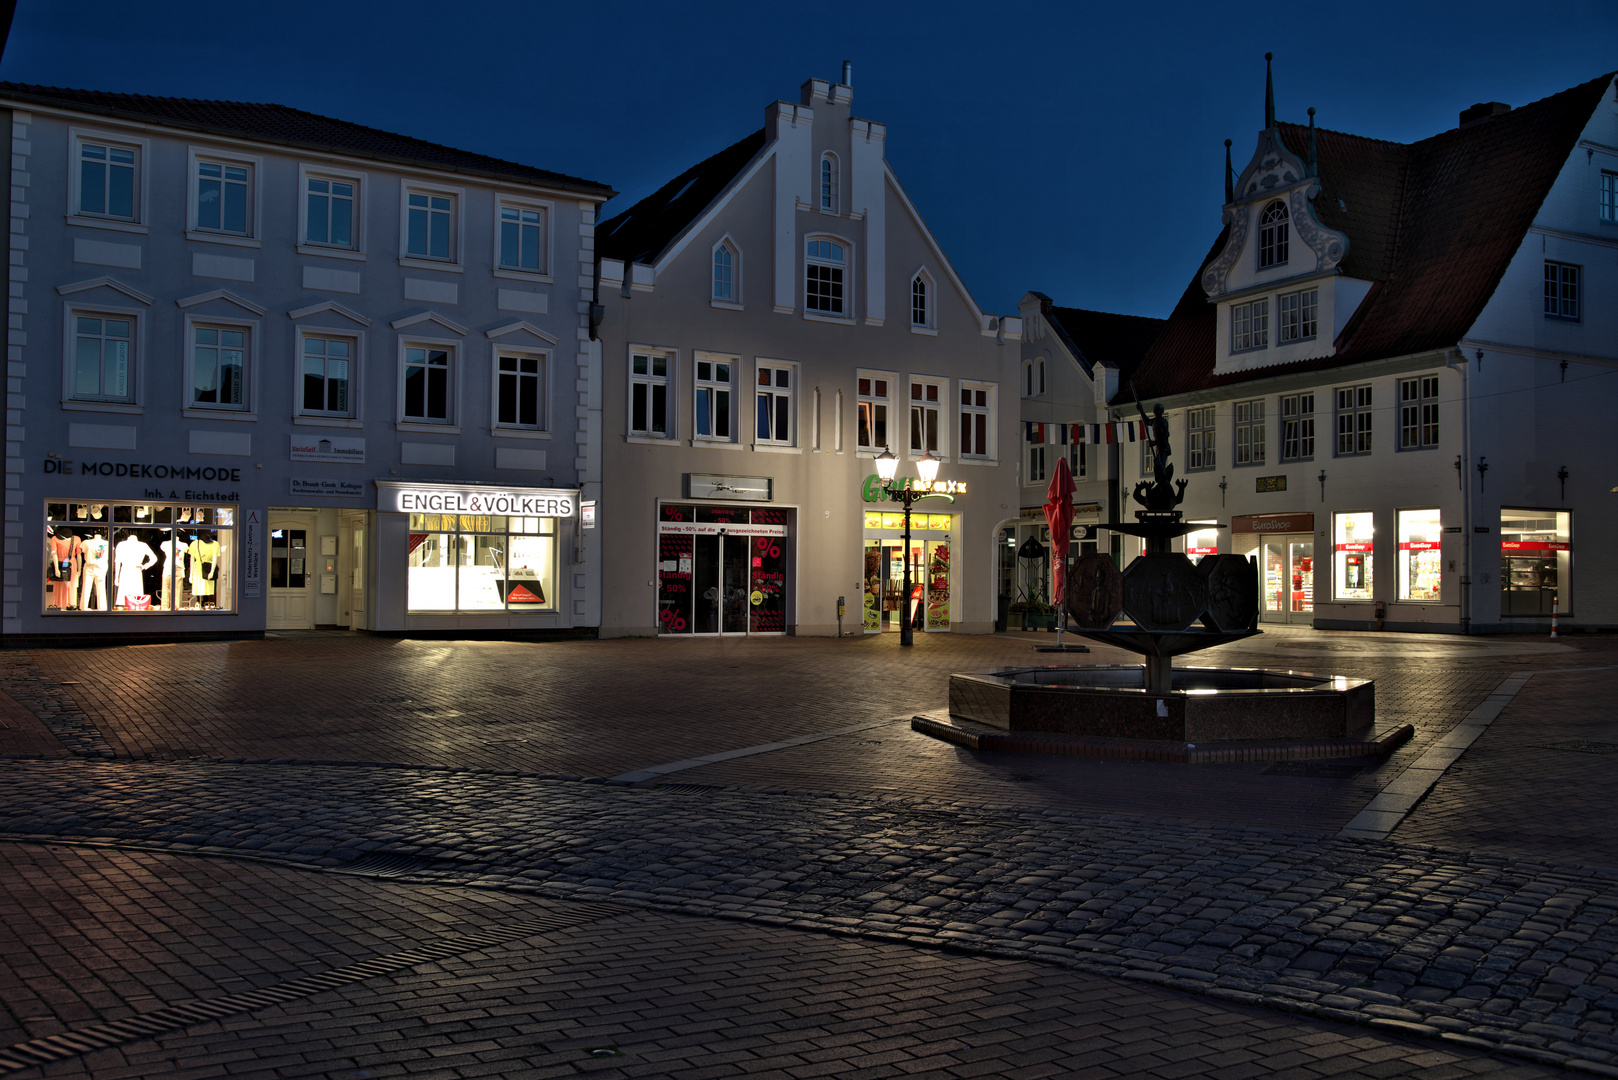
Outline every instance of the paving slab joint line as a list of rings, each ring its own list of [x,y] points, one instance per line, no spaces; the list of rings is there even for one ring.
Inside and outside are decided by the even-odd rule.
[[[823,732],[813,733],[765,744],[760,744],[677,761],[626,772],[607,778],[606,782],[614,784],[634,784],[673,773],[732,760],[810,744],[889,725],[908,722],[909,716],[900,716]]]
[[[617,905],[587,904],[565,912],[547,912],[535,918],[455,936],[269,986],[219,997],[178,1003],[121,1020],[34,1039],[0,1049],[0,1074],[28,1069],[227,1017],[289,1002],[436,961],[626,913]]]

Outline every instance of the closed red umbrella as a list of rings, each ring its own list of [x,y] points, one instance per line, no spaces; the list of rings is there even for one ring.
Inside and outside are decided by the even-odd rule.
[[[1071,528],[1074,513],[1072,499],[1075,487],[1066,457],[1058,457],[1053,475],[1048,485],[1047,498],[1043,508],[1050,532],[1053,557],[1053,600],[1057,610],[1058,642],[1062,625],[1065,621],[1062,615],[1065,592],[1065,560],[1069,549]]]

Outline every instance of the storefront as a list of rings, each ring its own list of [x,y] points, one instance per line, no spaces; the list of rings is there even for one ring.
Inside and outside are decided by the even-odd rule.
[[[1572,554],[1571,511],[1544,509],[1502,508],[1500,517],[1501,557],[1502,616],[1571,615],[1573,607],[1571,584]]]
[[[791,511],[772,507],[748,507],[681,502],[660,504],[657,529],[657,623],[659,635],[785,634],[790,594],[788,567]]]
[[[1263,622],[1312,624],[1315,605],[1316,541],[1313,512],[1247,515],[1234,517],[1231,524],[1233,552],[1258,559],[1261,591],[1260,617]]]
[[[1399,510],[1397,514],[1398,538],[1398,601],[1402,603],[1440,604],[1443,600],[1442,579],[1443,564],[1441,511],[1435,507]]]
[[[905,571],[904,515],[902,511],[865,510],[863,531],[864,557],[863,629],[866,634],[900,630],[908,617],[914,630],[945,633],[951,628],[953,560],[959,514],[913,511],[911,515],[911,539],[908,553],[911,588],[910,596],[905,598],[903,586]]]
[[[114,615],[141,618],[154,612],[170,614],[229,614],[237,611],[238,510],[234,503],[131,501],[46,502],[42,610],[50,616]]]

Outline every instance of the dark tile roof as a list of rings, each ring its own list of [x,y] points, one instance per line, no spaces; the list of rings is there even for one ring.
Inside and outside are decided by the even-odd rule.
[[[621,213],[601,223],[596,232],[597,248],[603,256],[633,262],[652,263],[714,200],[760,151],[765,146],[765,129],[757,131],[687,170]]]
[[[1165,396],[1295,372],[1323,369],[1454,346],[1462,339],[1487,304],[1613,76],[1609,74],[1518,109],[1408,145],[1325,131],[1316,132],[1321,190],[1313,203],[1322,222],[1349,235],[1350,249],[1342,264],[1344,274],[1375,283],[1336,343],[1336,355],[1225,375],[1214,375],[1216,311],[1199,285],[1202,263],[1140,368],[1136,380],[1142,396]],[[1307,152],[1307,127],[1280,123],[1283,141],[1302,158]],[[1208,255],[1209,260],[1223,250],[1223,232]]]
[[[1057,306],[1042,299],[1042,314],[1089,373],[1096,363],[1108,364],[1120,370],[1120,379],[1126,383],[1167,323],[1164,319],[1119,314]]]
[[[0,82],[0,98],[20,103],[58,107],[75,111],[305,149],[323,150],[398,163],[420,165],[518,183],[558,188],[602,199],[616,194],[608,185],[453,148],[280,105],[138,95]]]

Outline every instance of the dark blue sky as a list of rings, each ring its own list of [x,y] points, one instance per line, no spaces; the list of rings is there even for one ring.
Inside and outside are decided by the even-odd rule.
[[[1039,289],[1065,305],[1161,316],[1172,307],[1219,230],[1223,139],[1233,138],[1240,168],[1262,123],[1263,52],[1275,52],[1278,113],[1301,122],[1314,104],[1322,127],[1406,142],[1455,126],[1459,110],[1481,100],[1521,105],[1618,67],[1618,4],[1610,0],[1455,0],[1252,6],[1198,2],[1001,4],[867,2],[849,5],[462,2],[116,3],[106,0],[21,0],[0,77],[17,81],[164,95],[273,101],[608,183],[624,193],[607,208],[614,213],[696,161],[759,127],[768,101],[795,98],[805,77],[838,78],[844,58],[854,61],[855,113],[889,124],[888,159],[983,308],[1008,313],[1025,290]]]

